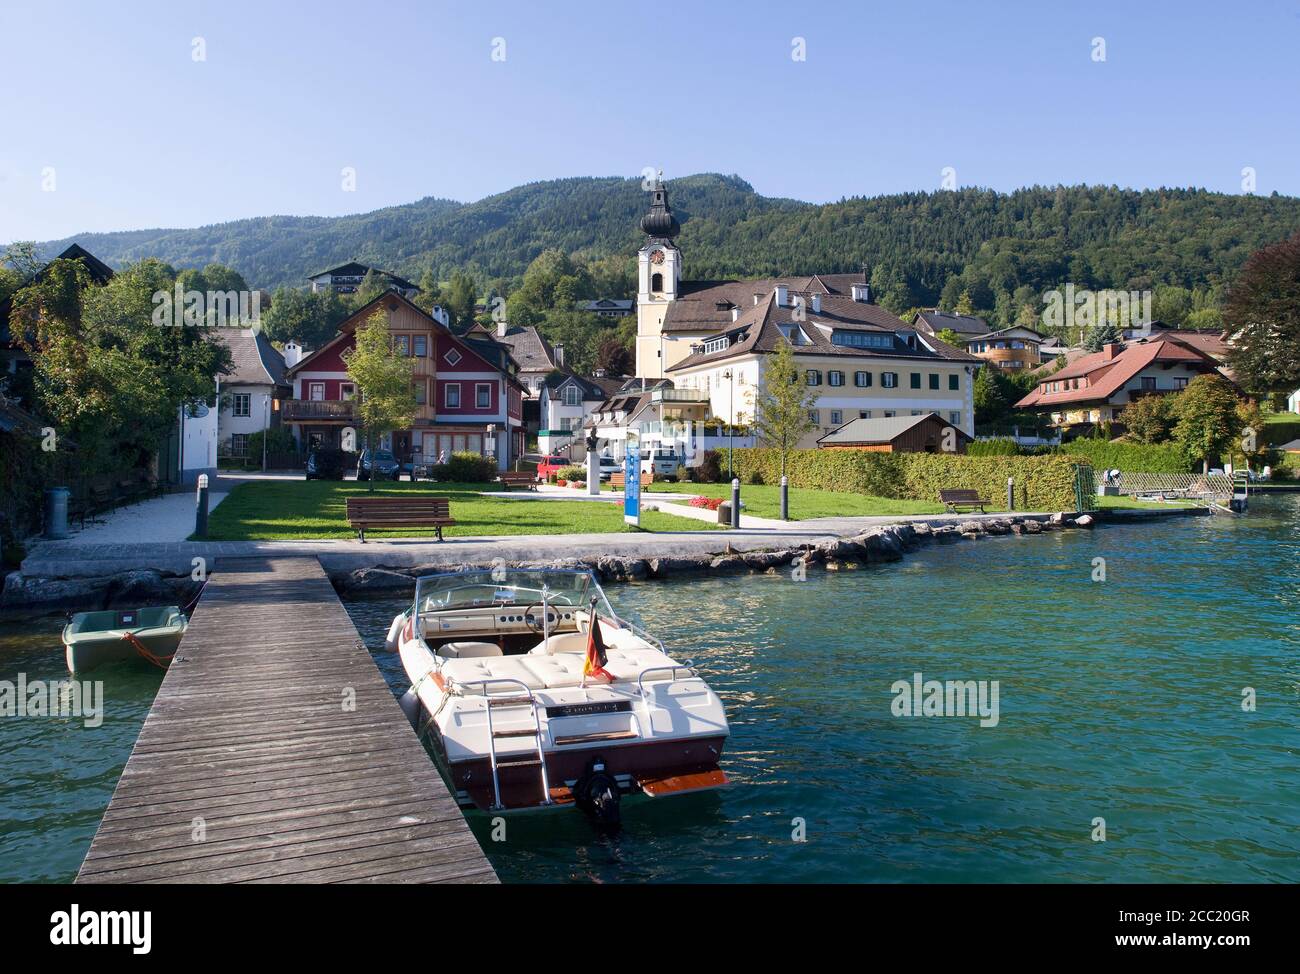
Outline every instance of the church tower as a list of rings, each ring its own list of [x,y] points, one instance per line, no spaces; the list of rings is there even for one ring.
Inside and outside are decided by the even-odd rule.
[[[669,207],[666,188],[660,171],[651,189],[651,208],[641,221],[641,228],[648,238],[638,253],[638,287],[637,306],[638,326],[636,344],[636,376],[648,378],[663,378],[666,366],[685,356],[686,350],[670,355],[670,347],[676,344],[663,333],[663,326],[669,305],[678,297],[681,274],[681,253],[672,241],[680,231],[680,225]]]

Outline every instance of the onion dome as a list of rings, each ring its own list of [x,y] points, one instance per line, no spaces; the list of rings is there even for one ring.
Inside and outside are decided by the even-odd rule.
[[[680,226],[667,202],[667,192],[661,178],[654,183],[650,210],[640,221],[641,228],[649,237],[670,240],[680,232]]]

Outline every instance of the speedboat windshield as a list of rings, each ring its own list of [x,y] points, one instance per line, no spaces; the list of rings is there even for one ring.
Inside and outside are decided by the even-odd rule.
[[[544,602],[554,605],[569,605],[586,609],[595,598],[599,613],[612,616],[613,612],[601,588],[589,572],[546,569],[506,569],[502,568],[422,577],[417,582],[415,606],[420,614],[455,608],[491,606],[526,606]]]

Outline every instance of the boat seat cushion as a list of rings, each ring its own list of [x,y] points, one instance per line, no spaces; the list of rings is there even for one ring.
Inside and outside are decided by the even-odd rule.
[[[482,694],[483,686],[466,685],[471,681],[493,679],[515,679],[531,689],[544,689],[545,682],[524,664],[523,659],[517,655],[459,659],[449,659],[444,662],[439,671],[444,677],[463,685],[466,694]],[[508,694],[508,685],[491,686],[491,692],[495,694]]]
[[[581,685],[584,659],[583,655],[572,653],[562,653],[555,655],[531,655],[523,659],[528,669],[544,682],[546,688],[575,687]]]
[[[585,633],[572,632],[554,634],[539,643],[529,652],[529,656],[546,656],[558,654],[584,654],[587,648],[588,637]]]
[[[490,657],[500,657],[504,655],[498,644],[481,641],[459,641],[445,644],[436,650],[437,655],[453,659],[460,659]]]

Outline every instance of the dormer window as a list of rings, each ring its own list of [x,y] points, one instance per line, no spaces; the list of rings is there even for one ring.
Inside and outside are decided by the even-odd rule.
[[[721,336],[721,337],[710,339],[703,343],[703,350],[705,354],[726,350],[729,346],[730,342],[728,336]]]
[[[831,340],[833,344],[848,347],[892,349],[894,344],[892,335],[888,333],[857,331],[837,330],[832,332]]]

